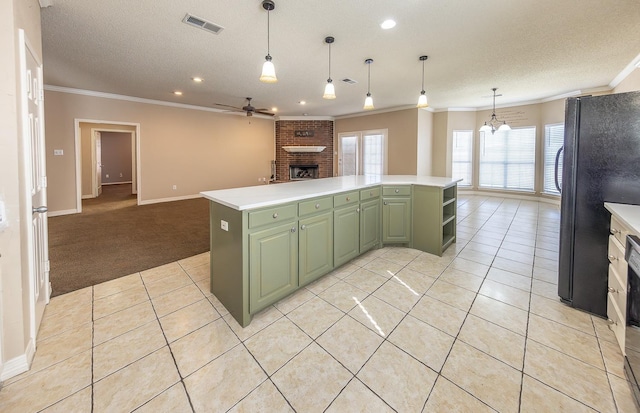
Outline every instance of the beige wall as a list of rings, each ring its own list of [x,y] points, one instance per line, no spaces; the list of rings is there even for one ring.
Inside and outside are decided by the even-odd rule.
[[[432,176],[432,156],[433,134],[433,113],[423,109],[418,109],[418,125],[417,148],[417,175]]]
[[[632,91],[636,91],[640,90],[640,68],[637,68],[632,72],[619,84],[614,89],[613,93],[622,93]]]
[[[407,109],[398,111],[375,114],[366,114],[362,116],[347,118],[337,119],[334,126],[336,138],[339,133],[381,129],[388,129],[388,174],[398,175],[405,174],[416,174],[418,161],[417,151],[418,147],[418,109]],[[339,145],[336,140],[335,147]],[[334,170],[338,170],[336,164]]]
[[[41,60],[42,54],[39,6],[37,0],[0,0],[0,54],[4,63],[0,65],[0,201],[4,202],[8,227],[0,232],[0,373],[6,377],[7,369],[16,367],[16,363],[24,366],[27,347],[29,343],[29,297],[26,241],[26,234],[30,228],[25,209],[26,195],[21,193],[24,181],[20,159],[22,124],[19,115],[19,99],[20,81],[18,29],[24,29],[28,40],[37,57]]]
[[[447,158],[450,158],[450,151],[451,145],[447,144],[450,140],[447,133],[448,121],[449,112],[436,112],[433,116],[433,130],[432,153],[432,174],[435,176],[447,176],[447,168],[450,172],[450,167],[447,162]]]
[[[101,158],[102,184],[132,182],[132,134],[120,132],[101,132]]]
[[[57,92],[47,91],[45,95],[47,150],[47,170],[49,178],[49,206],[52,211],[73,210],[76,204],[75,180],[74,119],[97,120],[108,122],[140,123],[140,169],[139,194],[142,203],[196,195],[202,191],[243,186],[258,185],[258,178],[270,177],[270,162],[274,156],[274,120],[216,113],[212,112]],[[64,149],[65,156],[53,156],[53,149]],[[177,190],[172,189],[173,184],[177,186]]]

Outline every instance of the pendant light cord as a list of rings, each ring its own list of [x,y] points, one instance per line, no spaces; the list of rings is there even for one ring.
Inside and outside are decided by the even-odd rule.
[[[367,96],[371,95],[370,94],[370,68],[371,63],[368,63],[368,89]]]
[[[268,51],[267,55],[270,56],[270,20],[270,10],[267,10],[268,14],[268,34],[267,38],[268,42]]]
[[[329,58],[328,60],[329,64],[329,68],[328,73],[329,71],[329,76],[328,80],[331,81],[331,43],[327,43],[329,44]]]
[[[422,63],[423,63],[422,72],[422,85],[421,92],[424,92],[424,76],[425,64],[425,60],[423,60]]]

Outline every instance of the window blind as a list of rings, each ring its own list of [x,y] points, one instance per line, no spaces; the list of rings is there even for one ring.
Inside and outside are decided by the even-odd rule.
[[[457,179],[464,179],[458,183],[459,186],[472,186],[473,156],[473,131],[469,130],[457,130],[453,132],[452,170],[452,178]]]
[[[555,165],[556,155],[558,151],[564,144],[564,124],[551,124],[545,126],[544,160],[544,168],[543,191],[545,193],[559,195],[561,194],[557,189],[555,183]],[[562,175],[562,155],[559,160],[558,171],[558,182],[561,187]]]
[[[479,186],[483,188],[491,188],[507,190],[533,191],[535,182],[535,151],[536,127],[523,127],[521,128],[514,128],[508,131],[497,131],[493,134],[480,132],[479,181]]]

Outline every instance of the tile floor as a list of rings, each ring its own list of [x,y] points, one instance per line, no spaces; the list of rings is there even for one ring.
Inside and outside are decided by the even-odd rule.
[[[38,337],[38,350],[30,371],[5,382],[0,394],[0,412],[259,412],[492,412],[635,412],[636,408],[622,369],[622,355],[605,321],[560,304],[556,296],[559,207],[550,204],[491,197],[461,196],[458,205],[458,241],[441,258],[407,248],[384,248],[367,253],[257,315],[249,327],[242,329],[209,291],[209,257],[204,254],[54,298],[47,309]]]

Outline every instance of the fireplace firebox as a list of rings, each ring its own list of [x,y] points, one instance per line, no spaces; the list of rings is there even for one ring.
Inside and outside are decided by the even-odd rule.
[[[290,175],[290,180],[301,180],[314,179],[318,178],[319,174],[318,175],[319,169],[317,164],[315,165],[289,165]]]

